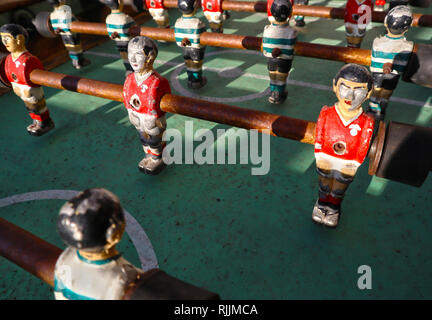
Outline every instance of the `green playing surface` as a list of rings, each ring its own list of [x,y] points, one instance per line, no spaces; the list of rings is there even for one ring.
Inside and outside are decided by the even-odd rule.
[[[104,187],[118,195],[124,208],[131,214],[148,236],[161,269],[178,278],[218,293],[225,299],[432,299],[432,229],[431,208],[432,176],[428,177],[421,189],[367,175],[368,162],[364,163],[346,194],[340,224],[336,230],[312,223],[311,215],[318,188],[312,146],[282,138],[270,137],[270,172],[261,176],[250,175],[254,164],[173,164],[157,176],[148,176],[138,172],[137,165],[144,155],[136,130],[129,122],[125,108],[120,103],[44,87],[47,102],[56,125],[55,130],[41,138],[30,137],[25,129],[30,121],[22,101],[12,93],[0,97],[2,116],[0,128],[0,216],[60,247],[65,248],[55,229],[58,212],[64,200],[56,199],[53,192],[40,193],[47,190],[60,190],[57,195],[67,194],[65,190],[81,190],[92,187]],[[264,92],[269,84],[265,60],[260,53],[208,47],[204,66],[209,85],[193,93],[186,86],[186,74],[180,49],[173,43],[159,44],[159,54],[154,68],[170,81],[173,93],[181,95],[196,94],[237,106],[315,121],[323,105],[332,105],[336,99],[330,88],[332,78],[343,63],[295,56],[288,86],[289,96],[283,105],[270,105]],[[432,90],[401,81],[393,95],[386,119],[430,127],[432,123]],[[0,299],[53,299],[52,289],[41,281],[0,257]],[[68,62],[52,71],[121,84],[125,71],[112,41],[87,52],[93,64],[78,72]],[[306,17],[306,28],[299,30],[298,41],[345,46],[343,21]],[[225,25],[225,33],[261,36],[267,22],[266,15],[233,12]],[[194,130],[206,128],[212,131],[230,127],[216,123],[168,114],[168,127],[185,131],[185,120],[193,120]],[[127,259],[140,267],[137,250],[132,241],[136,234],[125,235],[119,247]],[[357,268],[366,264],[372,269],[372,290],[359,290]],[[411,28],[406,37],[417,43],[431,43],[432,28]],[[383,24],[373,23],[361,46],[370,49],[373,39],[384,32]],[[3,198],[37,191],[33,199],[44,196],[44,200],[33,200],[12,204]],[[342,6],[344,1],[310,1],[312,5]],[[171,9],[170,20],[172,26],[179,14]],[[414,8],[414,12],[432,13],[432,9]],[[145,25],[156,26],[152,20]]]

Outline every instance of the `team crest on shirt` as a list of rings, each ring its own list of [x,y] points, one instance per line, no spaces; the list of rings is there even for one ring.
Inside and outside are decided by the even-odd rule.
[[[17,61],[15,62],[16,68],[20,68],[19,67],[21,63],[20,61]]]
[[[144,84],[144,85],[141,86],[141,92],[144,93],[145,93],[145,92],[148,88],[148,86]]]
[[[140,108],[141,104],[141,102],[139,96],[136,94],[132,95],[132,96],[129,101],[129,105],[130,105],[136,109],[138,110]]]
[[[357,135],[360,130],[361,132],[361,127],[357,124],[351,124],[349,127],[351,136],[355,136]]]

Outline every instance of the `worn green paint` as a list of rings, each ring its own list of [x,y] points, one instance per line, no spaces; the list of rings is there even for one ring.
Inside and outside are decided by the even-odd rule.
[[[90,187],[105,187],[119,196],[123,205],[145,229],[153,245],[161,268],[172,275],[216,292],[224,299],[371,299],[391,299],[432,298],[432,226],[431,211],[432,177],[428,178],[420,189],[372,177],[367,174],[367,163],[363,165],[346,195],[340,226],[334,230],[314,224],[310,215],[318,192],[312,146],[280,138],[271,137],[271,170],[266,176],[250,176],[251,165],[172,165],[155,178],[138,173],[137,164],[143,155],[136,131],[129,123],[125,109],[117,102],[46,88],[47,101],[56,124],[56,130],[40,138],[29,137],[25,129],[29,120],[22,102],[11,93],[0,98],[2,110],[0,156],[0,198],[26,192],[53,189],[81,190]],[[64,200],[44,200],[18,204],[0,209],[0,216],[63,248],[54,226],[58,212]],[[315,121],[322,105],[334,103],[335,97],[330,91],[287,85],[290,98],[281,106],[270,105],[264,97],[234,105]],[[52,288],[0,257],[0,299],[53,299]],[[239,96],[263,91],[269,86],[266,80],[221,78],[215,72],[204,71],[210,83],[200,91],[203,95],[219,97]],[[341,63],[299,57],[295,57],[290,79],[329,86],[334,75]],[[74,70],[68,62],[54,71],[120,83],[125,72],[121,60],[91,56],[92,65],[81,71]],[[204,65],[215,68],[235,66],[249,73],[263,75],[267,73],[264,58],[240,53],[207,58]],[[345,39],[340,29],[341,21],[306,18],[307,26],[299,35],[300,41]],[[225,26],[225,32],[261,35],[266,19],[264,14],[234,13]],[[432,122],[425,108],[394,102],[389,106],[388,119],[431,126]],[[431,90],[401,81],[393,96],[430,102]],[[364,263],[372,267],[374,289],[361,291],[357,287],[357,268]],[[180,52],[174,43],[160,44],[158,59],[179,62],[183,61]],[[432,37],[432,30],[428,28],[412,28],[407,35],[411,40],[422,42]],[[120,246],[125,258],[138,265],[137,255],[129,238],[125,236]],[[170,114],[167,125],[184,131],[186,117]],[[381,25],[375,23],[365,38],[363,48],[370,47],[373,38],[384,30]],[[226,126],[194,119],[194,127],[215,130]],[[175,67],[156,64],[157,71],[168,78]],[[95,51],[116,53],[115,45],[110,41]],[[186,86],[185,69],[180,76],[181,85]],[[207,53],[223,49],[208,47]],[[334,6],[342,2],[325,2]],[[317,6],[323,2],[310,1]]]

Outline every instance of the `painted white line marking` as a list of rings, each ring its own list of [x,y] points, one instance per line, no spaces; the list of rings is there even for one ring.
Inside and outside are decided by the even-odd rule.
[[[145,232],[133,216],[125,210],[124,210],[126,222],[126,231],[134,245],[139,257],[141,264],[141,268],[145,271],[155,268],[158,268],[158,262],[153,248],[150,241]],[[38,191],[20,194],[0,199],[0,208],[19,203],[37,200],[49,200],[54,199],[65,200],[69,200],[79,193],[79,191],[71,190],[46,190],[42,191]]]
[[[332,91],[332,87],[324,85],[301,81],[297,80],[287,79],[287,84],[297,86],[311,88],[319,90],[328,91]],[[415,100],[392,96],[389,101],[399,102],[400,103],[428,108],[432,108],[432,105],[424,101]],[[163,65],[178,67],[179,68],[184,67],[184,63],[179,63],[168,61],[156,59],[155,63]],[[98,56],[108,57],[118,59],[121,57],[119,55],[107,53],[92,51],[87,51],[88,54]],[[269,81],[268,75],[260,75],[249,73],[245,73],[241,76],[252,78],[264,80]],[[253,51],[231,50],[223,50],[216,53],[231,52],[249,54],[255,54],[262,55],[258,52]],[[185,89],[179,90],[176,88],[180,92],[188,92],[188,96],[196,98],[200,98],[206,100],[207,97],[205,97],[191,93]],[[209,71],[218,73],[224,70],[226,68],[222,69],[209,67],[204,66],[203,69]],[[210,56],[217,51],[215,51],[206,55],[206,56]],[[219,98],[209,97],[212,99],[225,99],[223,98]],[[217,102],[222,102],[222,100],[211,100]],[[263,92],[254,95],[264,95]],[[232,100],[226,102],[234,102],[239,100]],[[174,72],[180,73],[177,68]],[[266,91],[267,95],[269,92],[269,87]]]

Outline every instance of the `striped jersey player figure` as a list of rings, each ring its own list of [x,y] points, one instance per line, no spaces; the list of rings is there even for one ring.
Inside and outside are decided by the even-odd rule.
[[[41,136],[54,128],[54,123],[51,118],[45,101],[44,92],[42,87],[31,82],[30,77],[31,72],[36,69],[44,69],[40,60],[27,51],[26,44],[29,36],[26,30],[22,26],[14,24],[5,24],[0,29],[0,33],[2,42],[6,48],[10,53],[1,65],[4,66],[0,72],[5,75],[6,81],[10,83],[16,95],[22,99],[33,121],[27,128],[28,133],[33,136]]]
[[[292,63],[294,52],[294,45],[296,41],[297,31],[289,26],[289,21],[292,11],[292,6],[290,0],[274,0],[271,8],[271,12],[274,22],[264,28],[263,39],[263,54],[267,59],[267,63],[270,80],[270,89],[271,93],[268,102],[275,104],[280,104],[284,102],[287,96],[287,91],[285,90],[286,82]]]
[[[372,88],[372,77],[370,73],[365,67],[354,64],[346,64],[338,72],[333,80],[333,89],[338,100],[332,107],[324,106],[321,111],[316,125],[315,138],[315,151],[316,165],[319,181],[319,197],[313,209],[312,218],[315,222],[331,227],[337,227],[341,211],[341,203],[348,186],[353,180],[357,170],[366,157],[372,137],[375,119],[362,111],[362,104],[370,95]]]
[[[386,109],[390,98],[399,81],[400,76],[404,72],[412,53],[414,45],[412,41],[407,41],[404,35],[409,29],[413,20],[411,9],[407,6],[401,5],[395,7],[389,11],[385,18],[384,23],[387,31],[386,35],[375,38],[372,47],[370,72],[371,70],[374,82],[374,88],[370,99],[368,112],[374,115],[378,119],[383,119],[385,115]]]
[[[100,188],[101,189],[88,189],[81,192],[62,206],[57,221],[57,229],[61,238],[68,246],[59,257],[56,263],[54,273],[54,294],[56,300],[117,300],[122,299],[130,284],[137,280],[143,272],[124,259],[115,246],[121,239],[126,225],[124,213],[118,198],[108,190]]]
[[[348,47],[359,48],[364,37],[368,26],[371,20],[372,14],[372,0],[348,0],[345,9],[345,13],[344,17],[347,45]]]
[[[139,170],[148,174],[158,174],[165,166],[162,157],[162,153],[165,145],[162,139],[164,133],[166,129],[166,121],[165,114],[160,107],[160,102],[163,95],[171,92],[169,81],[153,70],[153,65],[158,53],[158,49],[155,41],[149,38],[141,36],[137,36],[130,40],[128,48],[129,59],[134,72],[127,76],[124,84],[123,93],[125,106],[128,112],[130,122],[135,126],[139,133],[145,154],[145,157],[138,164]]]
[[[294,16],[295,24],[298,27],[304,27],[305,25],[304,16]],[[296,5],[308,5],[309,1],[310,0],[293,0],[293,4]]]
[[[127,75],[133,71],[129,62],[127,49],[128,43],[131,37],[130,32],[131,27],[136,26],[136,24],[133,18],[123,12],[123,0],[100,0],[100,2],[104,4],[111,9],[111,13],[106,17],[106,24],[108,33],[111,39],[115,41],[118,50],[121,56]]]
[[[222,4],[223,0],[201,0],[201,4],[204,14],[210,25],[211,31],[217,33],[223,33],[223,24],[226,19],[230,17],[229,12],[222,9]]]
[[[145,0],[146,6],[148,9],[150,14],[155,21],[159,28],[169,28],[169,20],[168,9],[164,6],[163,1],[164,0]]]
[[[194,89],[202,88],[207,82],[206,77],[202,76],[202,67],[205,51],[205,47],[200,42],[200,34],[206,31],[206,25],[198,18],[195,15],[197,7],[197,0],[178,0],[178,7],[183,16],[176,20],[174,32],[177,45],[182,48],[188,77],[188,87]]]
[[[55,33],[60,35],[63,42],[68,52],[72,62],[74,68],[79,69],[89,64],[90,64],[90,60],[84,57],[80,38],[80,34],[70,32],[70,28],[71,22],[76,20],[72,13],[72,10],[70,6],[66,5],[66,0],[48,0],[54,7],[54,11],[50,15],[50,22]]]

